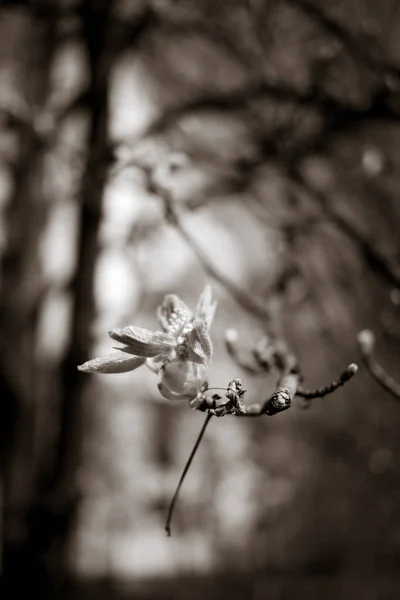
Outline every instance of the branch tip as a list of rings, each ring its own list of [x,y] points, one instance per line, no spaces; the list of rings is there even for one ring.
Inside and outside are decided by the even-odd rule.
[[[233,328],[230,328],[225,331],[225,342],[228,344],[233,344],[237,342],[238,338],[238,332],[237,330]]]
[[[371,330],[365,329],[358,333],[357,337],[361,352],[364,354],[370,354],[373,352],[375,344],[375,335]]]
[[[358,341],[363,361],[369,373],[381,386],[381,387],[393,395],[396,399],[400,399],[400,384],[391,376],[385,370],[376,359],[374,354],[375,342],[375,336],[373,332],[369,330],[363,330],[358,335]]]
[[[341,374],[338,380],[332,382],[327,385],[317,389],[311,391],[303,389],[302,386],[298,386],[296,393],[296,395],[308,400],[316,398],[321,398],[336,391],[340,387],[346,383],[357,373],[358,369],[358,365],[352,362]]]

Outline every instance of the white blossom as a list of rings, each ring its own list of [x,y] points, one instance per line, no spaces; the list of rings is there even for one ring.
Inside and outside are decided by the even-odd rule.
[[[196,408],[200,397],[207,385],[207,374],[213,351],[209,330],[215,313],[216,303],[212,298],[211,286],[206,286],[193,313],[177,295],[173,294],[166,295],[161,305],[157,310],[157,315],[162,331],[154,331],[132,325],[121,329],[116,329],[109,332],[110,338],[122,344],[108,355],[90,360],[77,367],[80,371],[102,373],[120,373],[133,370],[144,364],[161,378],[158,387],[161,394],[169,400],[190,400],[192,407]]]

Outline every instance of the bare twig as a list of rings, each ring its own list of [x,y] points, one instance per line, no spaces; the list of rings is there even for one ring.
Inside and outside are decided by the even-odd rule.
[[[353,57],[369,68],[377,71],[381,74],[388,74],[400,79],[400,67],[383,58],[376,56],[371,50],[371,45],[367,45],[360,40],[354,32],[350,31],[344,26],[324,12],[320,7],[308,0],[287,0],[294,6],[298,8],[311,19],[319,25],[330,35],[337,39],[347,50]]]
[[[173,201],[164,195],[163,199],[166,207],[166,215],[168,220],[176,229],[192,250],[202,265],[206,272],[221,284],[230,294],[236,301],[240,305],[250,313],[264,320],[271,321],[271,316],[266,304],[250,295],[228,278],[214,266],[208,257],[201,248],[188,233],[173,205]]]
[[[225,345],[229,355],[240,368],[248,373],[252,375],[256,375],[260,374],[265,373],[265,369],[262,366],[249,361],[244,357],[240,351],[238,344],[238,332],[234,329],[230,329],[226,330],[225,335]]]
[[[301,396],[308,400],[318,397],[322,397],[333,392],[352,378],[357,371],[357,366],[353,363],[340,375],[339,379],[312,392],[305,391],[301,386],[302,379],[297,358],[290,351],[284,340],[271,338],[264,336],[256,345],[253,351],[253,357],[257,361],[255,367],[247,362],[243,362],[237,348],[238,335],[236,330],[228,330],[225,337],[228,350],[239,365],[253,374],[263,372],[278,371],[278,379],[276,387],[272,395],[260,403],[245,404],[243,400],[246,390],[241,379],[237,378],[231,381],[226,388],[224,397],[214,393],[211,398],[207,395],[213,390],[224,388],[205,387],[196,397],[196,404],[191,407],[206,413],[207,417],[194,447],[187,462],[170,505],[165,528],[169,537],[171,533],[170,524],[175,504],[184,479],[203,436],[205,430],[211,416],[223,417],[228,415],[243,417],[273,416],[290,408],[296,395]]]
[[[249,313],[268,322],[272,322],[272,317],[265,303],[253,296],[249,294],[227,277],[215,267],[208,257],[201,248],[188,233],[176,211],[172,207],[171,202],[168,206],[168,213],[167,217],[169,222],[174,225],[177,230],[192,250],[207,273],[221,284],[229,293],[233,299]]]
[[[171,536],[171,521],[175,504],[185,477],[191,464],[202,438],[208,423],[212,416],[222,417],[227,415],[244,417],[273,416],[290,408],[296,395],[300,395],[309,400],[318,397],[322,397],[333,392],[352,378],[357,371],[357,366],[351,363],[342,374],[339,379],[313,392],[305,392],[301,387],[301,376],[296,357],[291,353],[283,342],[277,340],[275,354],[275,367],[279,369],[280,373],[276,388],[272,395],[262,402],[247,405],[242,401],[246,391],[241,379],[237,378],[231,381],[227,386],[224,398],[214,393],[210,399],[206,394],[213,390],[222,388],[208,388],[199,395],[199,403],[195,409],[205,412],[207,416],[197,440],[186,464],[169,507],[165,528],[168,536]]]
[[[306,391],[301,386],[301,375],[298,369],[297,361],[289,354],[290,361],[287,367],[279,378],[273,394],[261,403],[244,404],[242,399],[246,391],[240,378],[234,380],[229,383],[224,399],[214,393],[211,400],[205,397],[197,409],[219,417],[228,415],[246,417],[273,416],[290,408],[296,395],[309,400],[325,396],[335,391],[346,383],[354,376],[358,369],[357,365],[353,363],[348,366],[338,379],[325,386],[313,391]]]
[[[224,275],[211,261],[202,249],[187,231],[175,207],[170,191],[157,184],[154,177],[153,169],[144,167],[139,164],[138,167],[142,169],[147,178],[147,187],[150,192],[159,196],[164,203],[166,218],[170,224],[174,226],[198,259],[205,271],[228,291],[232,298],[249,313],[259,319],[271,326],[273,320],[272,316],[265,303],[261,300],[249,294],[234,282]]]
[[[363,361],[371,376],[387,391],[392,394],[395,398],[400,399],[400,384],[386,372],[382,366],[377,361],[374,355],[375,341],[375,336],[371,330],[362,330],[358,336],[358,341]]]
[[[234,112],[249,116],[251,115],[251,107],[263,100],[273,100],[277,105],[283,102],[289,103],[298,108],[310,109],[318,112],[324,120],[326,127],[331,131],[341,130],[345,127],[353,126],[366,120],[400,120],[400,112],[390,102],[390,91],[385,83],[374,88],[370,102],[366,105],[356,106],[351,103],[332,97],[324,90],[314,86],[306,91],[302,91],[292,86],[282,83],[278,85],[272,82],[257,80],[253,82],[248,82],[244,88],[226,91],[204,92],[186,101],[164,108],[162,114],[156,117],[141,135],[142,138],[164,132],[167,128],[175,125],[180,118],[192,112],[213,111]],[[372,65],[377,69],[393,76],[400,80],[400,69],[386,62],[371,57]]]
[[[380,251],[369,237],[354,226],[345,216],[338,213],[329,202],[325,195],[314,188],[307,182],[298,169],[292,169],[290,174],[291,178],[303,191],[317,202],[323,211],[336,226],[351,239],[355,242],[369,264],[378,274],[382,275],[393,285],[400,288],[400,266],[392,261]]]
[[[256,362],[254,366],[243,359],[239,354],[237,348],[238,335],[236,330],[227,330],[225,338],[228,351],[237,364],[252,374],[276,372],[280,375],[274,394],[263,403],[249,406],[241,412],[246,415],[275,414],[281,410],[289,407],[295,396],[299,396],[307,400],[326,396],[345,384],[354,376],[358,368],[356,364],[352,363],[343,371],[339,378],[322,387],[312,390],[306,390],[302,385],[302,377],[298,360],[289,350],[286,343],[282,340],[263,336],[253,348],[252,354]]]
[[[297,389],[296,395],[308,400],[316,398],[321,398],[335,391],[346,383],[354,376],[358,369],[357,365],[354,363],[352,363],[343,371],[338,379],[333,381],[327,385],[313,390],[306,390],[300,384]]]
[[[190,467],[199,446],[201,442],[208,424],[211,419],[213,415],[209,413],[207,415],[197,439],[188,459],[185,466],[173,497],[170,504],[167,515],[165,527],[168,537],[172,536],[171,535],[171,522],[175,505],[181,488],[187,473]]]
[[[165,109],[162,114],[153,121],[144,133],[143,137],[164,131],[168,127],[176,122],[176,120],[190,112],[207,111],[243,111],[248,109],[251,103],[263,99],[271,98],[279,102],[292,102],[298,105],[308,107],[320,107],[322,101],[320,98],[316,98],[315,93],[305,93],[284,84],[277,85],[263,81],[248,84],[245,88],[226,92],[221,91],[212,93],[208,92],[191,99],[185,102]],[[339,105],[343,109],[348,108],[347,105]]]

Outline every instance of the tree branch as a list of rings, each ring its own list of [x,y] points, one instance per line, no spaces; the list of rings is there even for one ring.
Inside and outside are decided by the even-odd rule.
[[[297,389],[296,394],[297,395],[307,400],[324,397],[329,394],[332,393],[349,381],[354,375],[357,372],[358,368],[355,363],[351,363],[341,374],[338,379],[333,381],[327,385],[313,390],[308,390],[304,389],[300,384]]]
[[[354,57],[367,67],[377,71],[381,74],[386,73],[400,79],[400,67],[385,59],[382,59],[374,55],[371,51],[371,46],[367,46],[357,39],[356,34],[348,30],[336,20],[332,18],[317,6],[308,0],[287,0],[291,5],[295,6],[325,30],[330,35],[337,39],[348,51]]]
[[[291,168],[289,177],[295,182],[299,188],[316,201],[323,211],[335,225],[355,243],[375,272],[385,277],[390,284],[400,287],[400,266],[392,261],[387,257],[374,245],[374,241],[354,226],[345,216],[341,215],[333,208],[324,194],[313,188],[308,183],[297,168]]]
[[[243,397],[246,391],[241,380],[237,379],[230,382],[224,399],[215,393],[210,400],[206,395],[207,389],[202,400],[197,408],[205,412],[219,416],[231,415],[238,416],[259,416],[263,415],[272,416],[290,408],[296,395],[308,400],[325,397],[347,383],[356,373],[358,369],[357,365],[353,363],[348,366],[337,379],[326,385],[311,391],[302,388],[302,376],[297,357],[292,354],[283,340],[263,337],[254,347],[264,348],[264,355],[266,350],[268,358],[265,363],[265,373],[276,372],[278,376],[276,387],[272,395],[261,403],[255,403],[248,405],[244,404]],[[263,364],[259,358],[258,367]],[[253,355],[257,356],[257,353],[253,351]]]
[[[166,217],[167,221],[175,228],[191,249],[199,261],[206,272],[226,289],[233,299],[248,312],[252,315],[262,320],[268,324],[272,325],[272,316],[265,303],[258,298],[254,298],[239,286],[224,275],[211,261],[201,248],[190,235],[187,231],[174,205],[174,202],[170,192],[156,183],[152,168],[146,168],[139,164],[138,167],[141,168],[146,176],[146,183],[148,191],[155,194],[161,198],[164,204]]]
[[[363,361],[370,374],[380,385],[384,389],[390,393],[397,399],[400,399],[400,383],[396,382],[384,369],[377,361],[374,355],[375,343],[375,337],[372,331],[368,330],[362,330],[358,336],[358,341]]]

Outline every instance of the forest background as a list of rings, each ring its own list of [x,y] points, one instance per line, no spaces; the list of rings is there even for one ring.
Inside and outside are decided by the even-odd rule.
[[[366,600],[398,598],[400,554],[399,404],[363,368],[356,336],[365,327],[376,333],[378,361],[395,377],[398,370],[400,327],[399,177],[400,119],[400,6],[397,1],[211,0],[40,0],[5,2],[0,3],[0,199],[1,209],[0,384],[2,585],[14,592],[27,581],[45,597],[216,598],[335,598],[357,593]],[[270,419],[213,419],[180,496],[172,539],[163,530],[167,506],[204,417],[182,404],[162,399],[151,371],[88,377],[75,366],[112,348],[108,330],[130,324],[156,329],[156,309],[166,293],[176,293],[192,307],[206,283],[211,283],[218,307],[211,331],[215,350],[209,383],[224,387],[237,376],[244,380],[249,402],[269,397],[277,382],[271,377],[246,373],[230,356],[225,343],[226,329],[237,329],[240,352],[246,355],[271,326],[295,353],[309,388],[327,384],[352,362],[361,363],[357,377],[333,395],[313,401],[307,411],[294,407]]]

